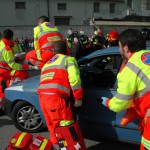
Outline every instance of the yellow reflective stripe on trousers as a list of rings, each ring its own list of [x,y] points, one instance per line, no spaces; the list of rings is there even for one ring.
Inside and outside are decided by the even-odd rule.
[[[16,146],[20,146],[21,142],[27,133],[23,132],[19,137],[15,145]]]
[[[144,146],[145,148],[150,149],[150,141],[149,141],[143,137],[142,136],[141,142]]]
[[[17,70],[12,70],[10,73],[11,76],[15,76],[14,75],[16,71]]]
[[[61,121],[60,122],[60,126],[66,126],[70,125],[75,121],[73,120],[63,120]]]
[[[44,139],[41,146],[39,150],[44,150],[46,146],[46,145],[48,142],[48,140],[46,139]]]

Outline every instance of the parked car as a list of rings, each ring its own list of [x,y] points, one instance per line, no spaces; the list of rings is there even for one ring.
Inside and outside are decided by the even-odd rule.
[[[123,60],[119,52],[119,47],[112,47],[114,48],[109,48],[101,50],[96,51],[78,60],[79,67],[81,72],[81,77],[83,84],[84,93],[83,106],[79,112],[78,117],[83,133],[88,133],[91,137],[96,135],[98,137],[108,137],[127,142],[136,143],[140,143],[140,135],[137,124],[137,120],[128,124],[125,128],[120,125],[120,120],[125,112],[125,111],[117,114],[111,111],[107,108],[101,104],[100,99],[102,97],[106,97],[110,98],[116,93],[117,85],[116,77],[121,65]],[[10,117],[11,117],[14,124],[19,130],[23,131],[32,132],[36,132],[42,129],[43,125],[45,125],[45,121],[39,105],[37,90],[39,81],[40,75],[33,77],[29,78],[17,84],[7,88],[5,91],[5,95],[4,102],[5,110]]]

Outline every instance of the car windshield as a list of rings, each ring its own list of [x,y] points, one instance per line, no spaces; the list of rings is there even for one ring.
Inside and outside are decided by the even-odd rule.
[[[81,64],[80,66],[81,74],[81,78],[84,86],[85,85],[87,87],[91,87],[108,88],[114,88],[118,71],[119,71],[122,62],[122,58],[120,54],[109,54],[107,55],[99,56],[88,60]]]

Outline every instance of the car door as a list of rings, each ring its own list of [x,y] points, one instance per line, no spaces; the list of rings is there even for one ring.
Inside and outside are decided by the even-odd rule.
[[[115,130],[116,117],[116,113],[113,112],[108,109],[101,104],[101,97],[106,97],[111,98],[116,92],[116,77],[122,61],[121,55],[119,54],[106,54],[108,55],[99,56],[89,59],[80,65],[82,84],[83,82],[84,96],[83,106],[80,111],[79,116],[80,123],[84,128],[83,130],[91,135],[96,135],[110,137],[117,137]]]

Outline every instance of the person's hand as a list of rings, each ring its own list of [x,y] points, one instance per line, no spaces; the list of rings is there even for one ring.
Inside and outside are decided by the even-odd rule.
[[[109,99],[106,97],[101,97],[102,101],[102,103],[104,106],[108,106],[106,104],[106,101]]]
[[[75,101],[74,106],[77,107],[81,107],[82,105],[82,99]]]

